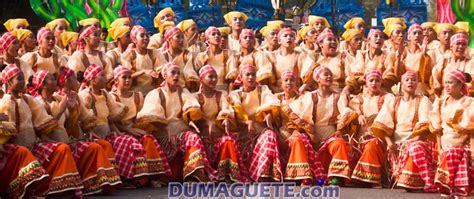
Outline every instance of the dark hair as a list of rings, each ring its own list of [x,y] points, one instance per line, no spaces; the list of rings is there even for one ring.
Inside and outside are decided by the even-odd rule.
[[[1,64],[0,65],[0,72],[2,72],[7,66],[7,64],[3,63]]]
[[[84,80],[84,72],[83,71],[79,71],[78,73],[77,71],[77,79],[80,83],[81,82]]]
[[[466,79],[466,83],[468,83],[472,81],[472,78],[470,74],[468,73],[464,73],[465,79]]]

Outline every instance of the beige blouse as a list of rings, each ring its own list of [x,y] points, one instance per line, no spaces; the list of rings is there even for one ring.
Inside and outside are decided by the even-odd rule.
[[[109,59],[104,52],[100,51],[94,55],[81,51],[77,51],[72,54],[67,63],[68,68],[69,67],[76,72],[83,71],[90,66],[86,66],[87,62],[91,65],[94,64],[101,66],[104,68],[106,77],[108,80],[113,78],[113,70],[112,65]]]
[[[46,58],[39,55],[38,51],[34,51],[34,52],[27,53],[22,56],[21,59],[28,63],[32,68],[33,70],[37,70],[39,69],[44,70],[51,73],[59,73],[59,68],[63,66],[66,66],[67,62],[67,61],[64,57],[54,53],[49,57]]]
[[[205,51],[198,54],[195,60],[195,71],[199,71],[200,68],[208,64],[213,66],[217,73],[218,78],[217,83],[217,89],[227,91],[229,86],[226,84],[226,80],[231,80],[233,75],[235,75],[235,73],[230,74],[231,69],[235,69],[238,68],[236,58],[234,53],[232,50],[224,49],[221,53],[217,55],[209,56],[209,52]]]
[[[424,96],[417,96],[416,98],[406,101],[401,97],[391,98],[385,101],[379,113],[375,119],[372,128],[373,133],[379,136],[386,135],[392,137],[395,143],[401,143],[411,139],[416,135],[421,135],[428,132],[428,123],[429,121],[428,116],[429,112],[432,108],[432,104],[428,98]]]
[[[436,133],[441,134],[441,144],[444,150],[451,147],[460,147],[460,145],[464,135],[466,134],[468,130],[474,130],[474,125],[472,117],[470,119],[469,112],[469,107],[473,106],[473,99],[465,96],[451,104],[448,104],[447,101],[450,98],[447,96],[445,97],[436,99],[433,105],[433,109],[431,110],[429,115],[430,123],[430,129]]]

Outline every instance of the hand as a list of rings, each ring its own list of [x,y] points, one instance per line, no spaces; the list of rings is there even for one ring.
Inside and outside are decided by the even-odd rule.
[[[428,39],[429,38],[425,37],[424,36],[423,41],[421,45],[419,44],[417,44],[420,49],[422,53],[426,53],[428,43]]]
[[[230,135],[231,132],[230,127],[230,123],[228,119],[225,119],[222,123],[225,129],[225,133],[228,135]]]
[[[197,127],[193,121],[190,121],[189,124],[189,126],[193,128],[196,132],[196,133],[200,134],[200,131],[198,127]]]
[[[209,137],[212,137],[213,133],[214,135],[215,130],[215,126],[214,122],[210,121],[207,121],[207,122]]]
[[[256,129],[253,121],[251,120],[250,120],[246,121],[246,122],[248,129],[249,134],[254,135],[256,133]]]
[[[268,128],[273,130],[274,129],[273,124],[273,117],[271,113],[267,114],[266,114],[265,118],[266,124]]]
[[[0,121],[8,121],[9,119],[8,115],[7,115],[4,113],[0,113]]]
[[[157,71],[152,71],[148,74],[152,77],[155,78],[159,78],[159,73],[155,72]]]
[[[362,126],[363,126],[367,123],[365,117],[362,115],[361,114],[358,118],[359,125]]]
[[[59,104],[60,110],[64,110],[66,108],[68,101],[69,97],[67,96],[66,96],[62,98]]]
[[[391,154],[396,154],[398,153],[398,149],[396,145],[392,143],[388,143],[387,146],[387,151]]]

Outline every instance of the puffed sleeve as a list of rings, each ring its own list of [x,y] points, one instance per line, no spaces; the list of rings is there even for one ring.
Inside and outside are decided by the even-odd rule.
[[[105,95],[107,100],[107,106],[109,110],[109,120],[114,121],[120,121],[124,116],[128,110],[128,107],[127,107],[123,104],[114,100],[113,98],[108,92],[104,91],[103,90],[103,95]]]
[[[255,118],[257,122],[263,122],[266,114],[268,113],[272,114],[274,118],[278,117],[279,113],[280,105],[280,101],[277,97],[277,96],[273,94],[271,90],[266,85],[262,85],[261,87],[260,85],[261,91],[261,103],[259,107],[258,107],[256,111]]]
[[[147,94],[144,100],[144,104],[141,110],[137,113],[137,117],[135,127],[148,131],[154,131],[159,130],[155,124],[159,123],[163,124],[167,124],[165,112],[165,107],[162,107],[162,105],[158,89],[154,89]]]
[[[79,118],[82,130],[85,132],[87,132],[93,129],[97,126],[96,118],[93,113],[92,110],[86,108],[86,107],[83,101],[79,98],[78,100],[79,106],[78,104],[79,110],[78,109],[79,117]]]
[[[229,97],[228,96],[227,92],[224,91],[220,91],[222,92],[221,95],[219,103],[220,103],[220,109],[216,119],[216,125],[221,128],[224,128],[222,124],[223,121],[226,120],[226,119],[230,121],[232,130],[235,126],[236,128],[236,124],[234,116],[234,111],[231,106],[227,99]]]
[[[187,123],[190,121],[196,121],[203,118],[202,114],[201,113],[200,106],[199,102],[196,97],[189,92],[186,88],[183,88],[181,96],[182,96],[183,103],[182,112],[184,121]]]
[[[320,65],[312,58],[306,53],[303,52],[303,51],[299,54],[298,59],[298,70],[300,74],[300,77],[303,83],[306,84],[310,82],[310,81],[313,77],[313,70]]]
[[[375,119],[373,125],[372,123],[371,129],[374,134],[380,138],[387,136],[391,137],[393,135],[395,126],[393,115],[394,117],[394,114],[395,98],[386,99],[379,113]]]
[[[418,121],[415,125],[413,132],[414,135],[424,135],[428,133],[429,133],[429,114],[431,109],[432,111],[432,104],[428,97],[423,96],[421,100],[420,101],[418,112]]]
[[[194,61],[195,57],[194,53],[190,52],[189,51],[186,55],[187,57],[187,61],[184,66],[183,71],[184,78],[187,86],[189,84],[187,83],[194,82],[199,83],[200,81],[200,79],[195,69],[194,68]]]
[[[157,73],[161,74],[162,69],[163,65],[167,63],[167,62],[163,54],[158,51],[160,50],[155,50],[154,48],[153,52],[154,56],[153,54],[155,60],[153,60],[154,64],[154,69]]]
[[[86,67],[84,65],[82,61],[83,52],[79,51],[77,51],[72,54],[67,63],[68,68],[69,67],[77,73],[77,72],[81,71],[85,71]]]
[[[441,111],[440,109],[442,104],[444,100],[439,98],[436,98],[433,104],[433,108],[429,113],[429,120],[430,124],[429,126],[430,132],[438,135],[442,135],[442,126]]]
[[[222,53],[227,53],[227,57],[228,57],[226,65],[227,65],[228,71],[227,69],[228,73],[226,75],[225,80],[235,80],[237,77],[239,73],[239,67],[237,61],[237,59],[233,51],[227,49]]]
[[[105,74],[107,80],[111,80],[113,77],[113,68],[112,63],[109,57],[103,52],[98,52],[102,54],[101,57],[106,64],[104,65],[106,66],[101,66],[104,68]]]
[[[447,125],[454,129],[457,133],[462,134],[473,133],[474,131],[474,106],[472,98],[468,98],[462,105],[461,109],[456,110],[455,114],[452,119],[450,119],[447,123]]]
[[[260,82],[264,81],[264,80],[273,78],[273,80],[270,80],[270,83],[274,81],[273,72],[272,74],[273,65],[270,59],[270,54],[264,51],[259,51],[257,54],[256,58],[257,68],[258,66],[257,77],[257,81]]]
[[[245,110],[243,108],[240,93],[241,91],[242,93],[241,89],[239,89],[237,90],[231,91],[231,92],[228,97],[228,99],[235,113],[237,118],[240,120],[245,121],[249,120],[249,117]]]
[[[56,129],[58,128],[58,123],[52,116],[48,114],[43,104],[37,99],[29,95],[24,94],[24,97],[26,102],[27,102],[32,114],[32,119],[33,125],[35,129],[35,132],[40,135],[44,135],[48,134],[52,132]]]

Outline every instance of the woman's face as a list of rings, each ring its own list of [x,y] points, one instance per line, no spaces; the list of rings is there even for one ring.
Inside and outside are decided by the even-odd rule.
[[[217,45],[221,44],[221,41],[225,40],[226,42],[227,37],[221,37],[221,33],[219,31],[216,31],[212,32],[208,38],[208,43],[213,45]]]
[[[98,89],[102,89],[106,88],[106,83],[107,81],[105,76],[105,72],[103,71],[101,72],[96,76],[92,79],[93,84],[94,88]]]
[[[266,37],[266,39],[270,45],[275,46],[273,45],[278,45],[278,30],[272,30]]]
[[[232,18],[231,26],[233,30],[240,30],[244,28],[244,24],[245,22],[243,18],[244,17],[238,16]]]
[[[149,36],[145,30],[143,29],[141,29],[137,34],[135,40],[136,38],[136,46],[140,48],[146,48],[148,46],[149,40]]]
[[[256,69],[254,68],[250,68],[243,72],[242,79],[242,80],[244,87],[255,87],[257,85],[256,78]]]
[[[335,37],[329,37],[324,39],[321,46],[322,46],[322,50],[325,55],[330,56],[334,56],[337,52],[337,45],[338,47],[337,41]]]
[[[167,70],[166,80],[167,84],[172,87],[178,87],[179,85],[179,80],[180,72],[179,68],[175,67],[168,71]]]
[[[121,46],[125,46],[125,47],[129,45],[131,42],[130,36],[130,32],[129,32],[124,35],[125,36],[120,37],[118,42],[119,42]]]
[[[288,93],[292,92],[296,90],[296,80],[294,76],[287,76],[282,79],[282,85],[284,92]]]
[[[353,49],[360,50],[362,46],[362,42],[363,36],[362,34],[358,34],[349,41],[349,44]]]
[[[40,42],[40,47],[44,49],[51,50],[53,50],[55,45],[55,41],[56,41],[53,33],[51,33],[53,32],[49,33],[45,36],[43,38]]]
[[[123,89],[127,90],[131,88],[132,82],[132,76],[131,72],[128,72],[122,75],[114,81],[116,81],[116,84],[119,89]]]
[[[402,89],[405,93],[412,94],[414,95],[417,88],[418,82],[417,78],[413,76],[408,76],[402,80]]]
[[[288,48],[294,48],[295,46],[295,37],[294,33],[290,32],[286,32],[281,35],[280,34],[279,42],[281,46]]]
[[[95,49],[99,46],[100,38],[100,32],[101,31],[97,30],[96,31],[89,35],[86,39],[86,43],[90,48]]]
[[[242,48],[247,49],[252,49],[255,45],[255,36],[246,35],[240,38],[240,44]]]
[[[37,44],[37,41],[33,34],[32,34],[26,38],[25,39],[24,41],[23,41],[26,47],[31,48],[35,48]]]
[[[7,85],[10,90],[16,93],[20,93],[24,91],[25,87],[25,83],[24,76],[22,72],[20,72],[20,73],[8,81],[8,85]]]
[[[463,86],[460,81],[453,77],[447,77],[444,83],[445,85],[445,90],[448,95],[452,96],[461,94]]]
[[[365,33],[365,23],[359,22],[361,23],[357,23],[352,26],[354,29],[358,29],[359,30],[363,33]]]
[[[63,21],[59,21],[53,31],[54,31],[54,35],[58,41],[59,40],[61,39],[61,33],[65,32],[66,30],[67,32],[67,24]]]
[[[423,40],[423,34],[422,30],[415,30],[411,31],[411,32],[409,36],[409,39],[410,41],[415,43],[416,44],[421,44]]]
[[[404,38],[403,39],[404,32],[403,34],[403,29],[399,28],[394,30],[393,31],[390,37],[390,40],[396,44],[400,44],[402,43]]]
[[[318,36],[317,32],[315,28],[311,28],[306,34],[304,37],[305,41],[308,43],[316,43],[317,37]]]
[[[10,56],[13,57],[17,57],[18,55],[18,51],[20,47],[19,42],[17,39],[14,39],[14,40],[10,46],[9,46],[5,52]]]
[[[316,80],[316,81],[319,85],[320,86],[331,86],[333,81],[333,75],[331,71],[329,70],[325,70],[320,74]]]
[[[320,33],[324,30],[325,27],[326,29],[324,21],[322,19],[318,19],[313,25],[313,26],[319,34]]]
[[[466,55],[467,43],[462,41],[461,41],[451,44],[451,50],[453,53],[454,57],[459,58],[464,57]]]
[[[56,78],[53,73],[48,73],[45,78],[42,86],[42,89],[45,89],[49,91],[53,91],[53,92],[57,90],[57,83]]]
[[[172,48],[176,49],[180,49],[184,48],[184,34],[182,32],[178,32],[178,33],[171,37],[170,41],[171,45]]]
[[[433,28],[428,26],[429,27],[424,27],[423,30],[423,36],[427,38],[428,38],[429,41],[431,41],[437,38],[435,37],[437,36],[436,33]]]
[[[366,85],[369,91],[370,92],[375,93],[380,92],[381,88],[381,86],[382,82],[380,78],[376,76],[370,76],[366,81]]]
[[[166,14],[160,17],[161,24],[162,23],[164,23],[166,21],[172,21],[172,23],[175,19],[175,17],[170,13],[166,13]]]
[[[453,30],[449,29],[443,29],[439,32],[438,37],[438,39],[441,43],[445,45],[449,45],[450,43],[450,39],[453,34],[454,34]]]
[[[205,77],[201,79],[201,83],[205,85],[210,88],[215,89],[215,88],[217,84],[217,75],[216,71],[213,71],[209,73],[204,76]]]
[[[80,87],[80,84],[75,74],[73,74],[68,78],[67,79],[64,86],[65,87],[73,91],[78,91]]]
[[[195,24],[191,25],[188,29],[185,30],[185,34],[186,38],[191,39],[189,38],[193,38],[193,37],[197,39],[198,38],[194,35],[198,35],[199,34],[197,25]]]
[[[381,49],[384,43],[384,40],[382,34],[374,34],[374,35],[370,37],[370,46],[373,48],[377,49]]]

